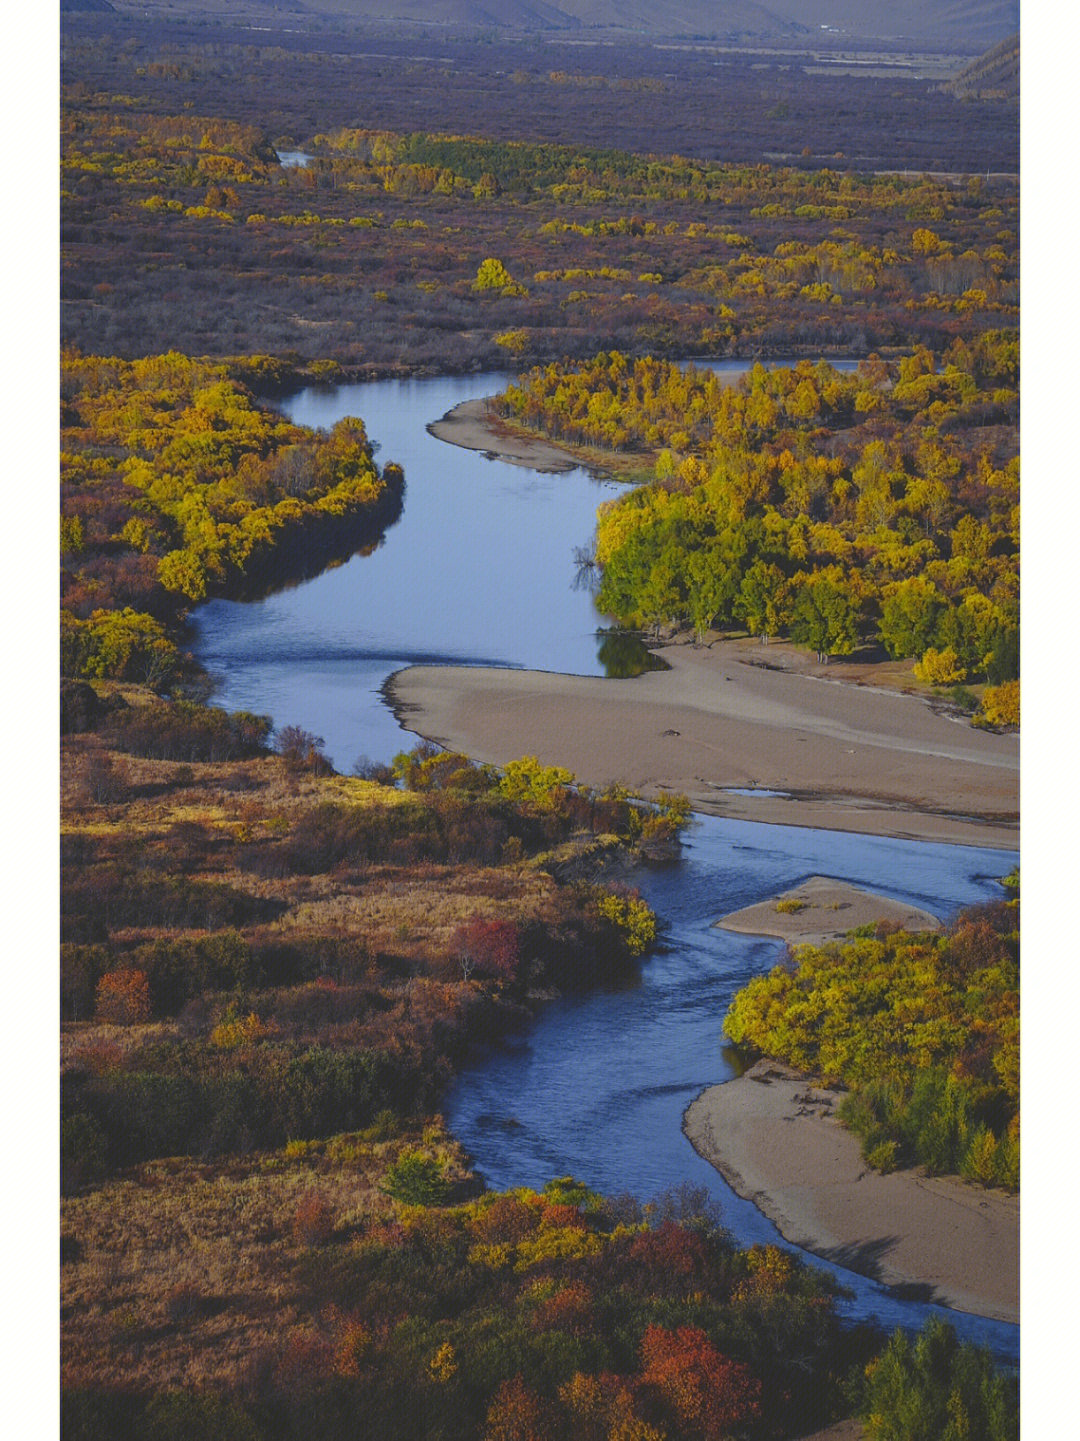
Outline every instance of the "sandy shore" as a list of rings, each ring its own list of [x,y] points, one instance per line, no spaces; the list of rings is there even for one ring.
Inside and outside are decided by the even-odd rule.
[[[451,409],[443,418],[428,425],[426,430],[438,439],[514,464],[545,472],[565,472],[578,468],[582,463],[568,451],[543,438],[512,434],[502,429],[497,419],[488,414],[488,398],[479,398],[463,402]]]
[[[822,1257],[936,1303],[1014,1323],[1019,1318],[1019,1198],[944,1177],[927,1177],[920,1169],[882,1176],[866,1168],[857,1140],[832,1115],[838,1093],[823,1090],[785,1066],[766,1060],[759,1062],[741,1078],[708,1088],[685,1112],[684,1130],[699,1153],[719,1170],[737,1193],[750,1199],[773,1220],[786,1239]]]
[[[879,894],[826,877],[815,876],[767,900],[727,914],[715,923],[718,928],[742,934],[776,937],[795,945],[806,944],[819,945],[838,938],[855,928],[884,920],[911,932],[940,929],[940,923],[931,913]],[[778,903],[797,902],[800,910],[777,910]]]
[[[568,767],[584,782],[598,787],[617,780],[649,796],[685,792],[696,810],[742,819],[1012,849],[1018,845],[1019,736],[985,733],[934,711],[923,699],[850,681],[854,666],[820,666],[794,646],[725,639],[706,647],[667,645],[660,652],[671,668],[624,680],[466,667],[411,667],[392,676],[387,689],[402,724],[419,735],[498,766],[524,754]]]

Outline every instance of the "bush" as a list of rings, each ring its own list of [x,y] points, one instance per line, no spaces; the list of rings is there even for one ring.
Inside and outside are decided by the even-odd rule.
[[[102,1129],[91,1115],[80,1112],[63,1119],[61,1130],[61,1174],[62,1190],[67,1194],[87,1183],[99,1179],[105,1174],[107,1159],[107,1142]]]
[[[997,686],[987,686],[982,697],[980,717],[986,724],[997,727],[1020,726],[1020,685],[1018,680],[1011,680]]]
[[[449,1186],[437,1161],[419,1151],[407,1151],[388,1169],[382,1187],[383,1191],[395,1199],[411,1205],[438,1205],[445,1201],[449,1194]]]
[[[325,1244],[332,1236],[335,1226],[335,1218],[332,1206],[326,1199],[312,1192],[299,1203],[293,1218],[292,1227],[294,1237],[300,1244],[311,1247]]]
[[[1020,1434],[1016,1380],[995,1368],[990,1351],[970,1345],[959,1345],[952,1327],[936,1316],[930,1319],[914,1342],[898,1330],[881,1356],[868,1369],[863,1411],[868,1435],[879,1441],[942,1441],[946,1438],[962,1438],[966,1441],[1011,1441]]]
[[[197,1436],[202,1441],[258,1441],[259,1430],[250,1416],[239,1403],[213,1394],[178,1390],[165,1393],[154,1398],[148,1406],[141,1435],[147,1441],[190,1441]]]
[[[896,1169],[898,1150],[897,1142],[893,1140],[887,1140],[873,1147],[866,1155],[867,1163],[875,1170],[886,1175]]]
[[[595,897],[598,914],[613,925],[630,956],[639,958],[654,944],[657,932],[656,917],[647,904],[636,892],[627,890],[622,892],[601,892]]]

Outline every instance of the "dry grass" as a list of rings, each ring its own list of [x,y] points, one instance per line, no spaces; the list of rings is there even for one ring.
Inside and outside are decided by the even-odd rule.
[[[222,883],[257,899],[286,901],[287,908],[277,921],[250,929],[250,934],[282,934],[294,939],[308,933],[362,937],[370,953],[392,955],[418,968],[445,957],[457,927],[471,919],[543,920],[553,905],[558,887],[547,873],[527,864],[479,869],[475,864],[439,865],[425,862],[400,867],[363,864],[310,875],[261,876],[245,867],[245,846],[282,837],[313,804],[331,802],[366,808],[416,803],[407,793],[356,778],[335,776],[318,779],[292,775],[276,755],[242,762],[186,765],[110,754],[124,769],[128,794],[122,802],[95,805],[80,789],[81,762],[89,751],[102,749],[94,737],[75,736],[65,743],[62,798],[64,837],[85,839],[102,856],[139,838],[142,862],[158,856],[204,881]],[[113,941],[128,946],[152,939],[160,931],[150,927],[112,930]]]
[[[208,1164],[185,1158],[150,1162],[62,1205],[61,1228],[66,1258],[61,1269],[62,1378],[64,1386],[117,1383],[157,1388],[237,1381],[249,1361],[267,1346],[280,1355],[292,1333],[306,1330],[312,1321],[300,1305],[292,1275],[306,1249],[294,1226],[298,1210],[314,1197],[323,1204],[334,1228],[326,1246],[348,1246],[370,1226],[391,1219],[399,1206],[378,1189],[385,1172],[403,1150],[419,1145],[442,1163],[449,1180],[466,1185],[469,1176],[463,1154],[437,1118],[385,1142],[363,1132],[287,1146],[284,1150]]]
[[[316,804],[395,807],[417,801],[406,794],[355,778],[296,776],[275,756],[215,764],[180,764],[105,752],[98,736],[67,737],[62,772],[63,826],[72,851],[66,879],[71,887],[108,872],[151,882],[174,876],[223,884],[250,897],[286,903],[280,918],[239,927],[251,945],[282,939],[294,947],[345,938],[358,969],[338,988],[287,984],[251,995],[249,1004],[285,1039],[399,1051],[427,1077],[448,1064],[446,1052],[493,1003],[476,981],[463,982],[453,954],[455,931],[476,918],[560,926],[566,902],[555,879],[528,863],[487,868],[475,864],[343,865],[310,876],[252,866]],[[387,1128],[207,1163],[189,1157],[150,1161],[62,1203],[62,1373],[65,1386],[118,1384],[156,1390],[177,1386],[237,1384],[260,1353],[280,1356],[291,1338],[320,1320],[308,1314],[295,1278],[305,1252],[303,1209],[332,1229],[325,1247],[349,1247],[366,1227],[391,1219],[396,1205],[378,1189],[386,1170],[406,1145],[421,1145],[440,1160],[449,1179],[465,1183],[465,1157],[437,1121],[424,1130],[391,1120]],[[85,1020],[62,1027],[61,1064],[101,1075],[124,1068],[147,1042],[173,1043],[198,1031],[203,1043],[229,997],[207,995],[200,1018],[122,1027]],[[109,926],[109,944],[119,964],[129,949],[155,938],[208,935],[190,926]],[[106,755],[115,784],[107,802],[94,802],[86,777]],[[92,910],[95,894],[88,888],[80,904]]]

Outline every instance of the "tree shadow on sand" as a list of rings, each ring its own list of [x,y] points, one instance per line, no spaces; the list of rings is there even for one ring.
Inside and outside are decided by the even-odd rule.
[[[866,1241],[819,1250],[817,1254],[832,1263],[882,1283],[882,1265],[885,1258],[899,1240],[899,1236],[888,1235]],[[928,1303],[933,1302],[935,1289],[932,1284],[912,1281],[888,1285],[890,1292],[900,1300]]]

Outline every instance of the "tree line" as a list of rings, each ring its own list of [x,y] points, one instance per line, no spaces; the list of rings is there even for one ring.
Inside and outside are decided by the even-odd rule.
[[[186,608],[213,595],[245,596],[321,568],[328,560],[374,540],[400,513],[404,481],[399,467],[390,464],[379,474],[362,421],[343,418],[325,436],[292,424],[257,403],[249,388],[226,369],[173,352],[132,361],[68,353],[63,356],[61,379],[61,664],[65,676],[139,680],[164,688],[185,670],[178,648],[179,625]]]

